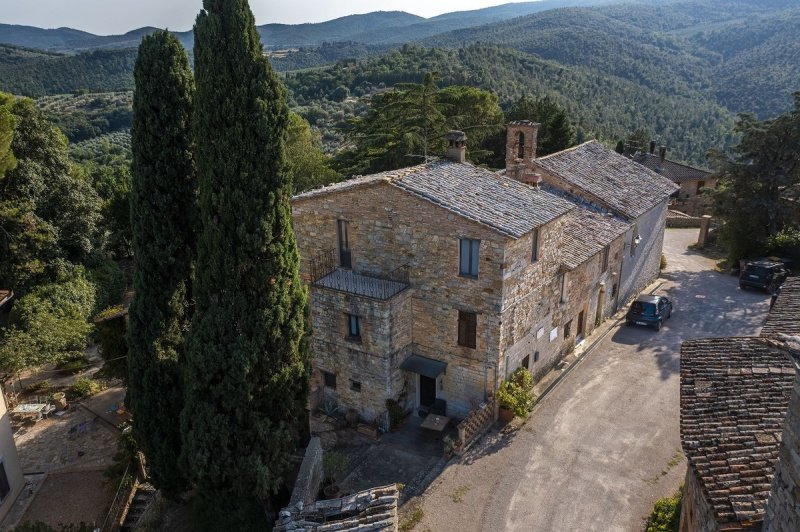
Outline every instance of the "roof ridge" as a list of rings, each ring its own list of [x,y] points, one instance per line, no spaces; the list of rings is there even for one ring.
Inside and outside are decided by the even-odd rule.
[[[667,162],[687,168],[704,172],[711,174],[713,174],[712,171],[704,168],[696,167],[692,166],[688,164],[679,162],[665,158],[664,161]],[[660,157],[654,154],[647,152],[641,154],[643,155],[660,159]]]
[[[570,147],[541,157],[535,157],[534,161],[551,158],[551,157],[573,151],[584,146],[594,143],[601,144],[597,139],[591,139],[575,146]]]

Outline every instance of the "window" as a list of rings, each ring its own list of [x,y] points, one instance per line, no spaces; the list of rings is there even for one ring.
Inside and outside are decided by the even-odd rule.
[[[618,286],[616,283],[612,285],[612,290],[611,295],[612,297],[616,297],[618,288]]]
[[[352,267],[352,255],[349,242],[349,223],[345,220],[337,220],[337,234],[339,253],[339,262],[341,267],[349,269]]]
[[[459,311],[458,318],[458,345],[471,348],[476,348],[476,331],[477,315],[472,312]]]
[[[336,379],[336,374],[325,371],[322,371],[323,376],[324,386],[335,390],[337,386]]]
[[[531,262],[537,262],[539,255],[539,230],[537,227],[532,233],[532,245]]]
[[[538,351],[537,350],[534,354],[534,363],[538,362],[539,360],[540,352]]]
[[[359,316],[351,314],[347,314],[348,339],[353,340],[361,340],[361,320]]]
[[[478,262],[480,241],[471,239],[461,238],[460,243],[459,274],[463,276],[476,277],[478,276]]]
[[[637,246],[638,246],[642,239],[638,232],[638,228],[634,224],[633,230],[632,237],[630,245],[630,255],[635,256]]]
[[[521,367],[522,367],[526,369],[529,369],[530,359],[530,355],[528,355],[523,358],[520,368]]]
[[[564,339],[570,338],[571,334],[572,319],[565,324],[564,329]]]
[[[0,502],[4,501],[10,492],[10,486],[6,472],[4,463],[0,461]]]
[[[566,300],[566,274],[561,274],[560,279],[560,302],[564,303]]]
[[[517,159],[524,159],[525,155],[525,136],[523,132],[518,133]]]
[[[604,273],[608,270],[609,260],[610,246],[606,246],[603,251],[601,261],[602,259],[602,272]]]
[[[356,392],[361,392],[361,382],[350,379],[350,390]]]

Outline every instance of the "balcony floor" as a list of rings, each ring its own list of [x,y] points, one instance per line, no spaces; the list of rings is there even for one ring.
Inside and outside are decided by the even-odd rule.
[[[387,280],[355,273],[350,270],[342,269],[337,269],[314,283],[317,286],[367,297],[384,300],[390,299],[407,288],[408,284],[402,282]]]

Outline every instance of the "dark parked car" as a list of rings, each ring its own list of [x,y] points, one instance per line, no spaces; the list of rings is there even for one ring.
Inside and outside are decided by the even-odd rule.
[[[787,277],[788,271],[784,264],[780,262],[765,260],[747,262],[740,276],[739,285],[741,289],[754,288],[766,291],[769,293],[774,293]]]
[[[628,325],[640,325],[651,326],[659,331],[664,321],[670,317],[673,309],[673,305],[671,301],[664,296],[645,294],[647,295],[641,295],[632,303],[630,308],[627,313],[626,318]]]

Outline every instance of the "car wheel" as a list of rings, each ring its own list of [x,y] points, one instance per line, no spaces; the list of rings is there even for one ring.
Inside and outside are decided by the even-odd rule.
[[[659,320],[655,325],[655,329],[656,331],[660,331],[662,324],[663,323]]]
[[[671,316],[671,309],[672,311],[671,307],[668,311],[665,319],[669,319]]]

